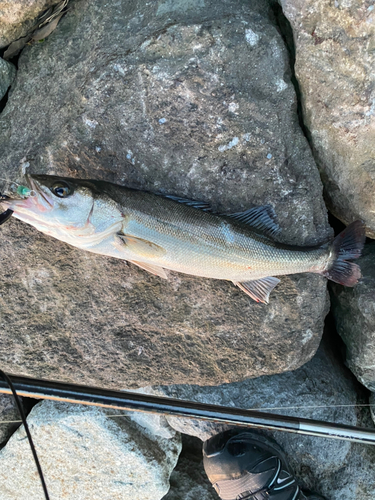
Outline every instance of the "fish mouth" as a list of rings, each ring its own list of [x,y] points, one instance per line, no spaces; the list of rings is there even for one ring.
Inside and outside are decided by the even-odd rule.
[[[39,195],[42,199],[46,204],[46,208],[48,208],[48,206],[52,209],[54,205],[52,197],[48,197],[41,187],[39,183],[32,178],[29,174],[25,175],[26,182],[31,191],[30,194],[30,197],[34,197],[36,195]],[[33,196],[31,193],[33,192],[36,194]],[[38,204],[38,199],[36,201]],[[43,201],[42,204],[43,206]]]
[[[52,196],[50,197],[46,191],[40,186],[38,181],[34,180],[30,175],[25,174],[25,183],[30,192],[25,198],[21,198],[4,197],[0,198],[0,205],[3,206],[8,214],[10,210],[14,216],[29,223],[39,220],[42,213],[50,212],[54,207],[54,202]]]

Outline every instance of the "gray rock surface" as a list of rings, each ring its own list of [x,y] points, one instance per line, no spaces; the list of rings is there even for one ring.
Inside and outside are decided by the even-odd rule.
[[[8,440],[12,433],[16,430],[19,425],[20,416],[16,406],[14,400],[13,396],[2,394],[0,396],[0,447]]]
[[[372,392],[370,396],[369,401],[372,406],[370,408],[372,420],[374,421],[375,424],[375,396],[373,392]]]
[[[0,58],[0,99],[2,99],[15,78],[16,70],[14,65]]]
[[[161,499],[169,490],[169,477],[176,464],[181,448],[180,436],[170,431],[169,438],[159,436],[136,424],[126,417],[110,418],[108,415],[120,412],[107,411],[92,407],[84,407],[48,401],[44,401],[35,406],[27,418],[51,498],[65,499],[116,500],[131,499],[154,500]],[[2,500],[12,500],[21,499],[25,491],[29,500],[40,500],[42,496],[41,486],[23,428],[20,428],[0,452],[0,480],[2,485],[1,496]]]
[[[333,284],[331,288],[332,308],[337,330],[346,345],[346,363],[361,383],[371,390],[375,392],[375,305],[374,301],[375,291],[375,243],[373,242],[365,246],[363,255],[358,261],[363,277],[360,283],[352,289],[347,289],[339,285]]]
[[[217,387],[175,386],[154,388],[154,392],[177,398],[240,408],[254,408],[266,411],[270,408],[279,408],[275,413],[373,428],[368,407],[360,411],[355,407],[356,403],[368,403],[364,395],[358,396],[359,387],[349,371],[341,366],[341,361],[334,356],[331,348],[324,343],[314,358],[302,368],[292,372],[249,380],[234,384],[222,385]],[[375,498],[375,486],[372,469],[375,457],[374,447],[326,438],[318,438],[281,432],[269,433],[285,450],[289,462],[302,487],[313,491],[331,500],[359,500]],[[168,417],[168,421],[172,427],[180,432],[199,437],[202,441],[230,427],[201,421],[172,417]]]
[[[283,230],[281,238],[287,243],[312,244],[327,240],[331,234],[322,197],[322,186],[308,145],[299,128],[286,48],[269,14],[268,2],[225,2],[123,2],[117,4],[83,0],[73,4],[55,32],[44,43],[25,48],[20,57],[17,83],[0,120],[0,177],[20,182],[24,171],[101,179],[144,189],[208,201],[219,211],[237,211],[255,204],[272,203]],[[173,274],[168,282],[119,261],[85,253],[48,238],[25,225],[12,221],[2,227],[0,303],[0,360],[5,369],[35,376],[117,387],[132,387],[164,383],[192,383],[215,384],[297,368],[313,356],[321,337],[327,307],[326,280],[318,276],[306,275],[282,278],[268,306],[259,306],[229,283]]]
[[[358,218],[365,220],[368,236],[375,238],[375,199],[373,195],[375,188],[375,92],[374,88],[375,44],[375,13],[373,3],[348,0],[279,0],[285,15],[292,25],[296,51],[295,73],[300,86],[303,108],[304,121],[308,129],[316,161],[320,169],[329,208],[333,214],[346,224]]]
[[[61,1],[59,0],[0,0],[0,49],[7,46],[12,42],[26,35],[34,23],[36,18],[45,10]]]

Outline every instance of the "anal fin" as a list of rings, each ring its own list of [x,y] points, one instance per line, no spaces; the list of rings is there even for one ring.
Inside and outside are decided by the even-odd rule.
[[[147,271],[152,274],[156,275],[164,279],[168,279],[168,276],[166,272],[162,267],[156,266],[152,264],[142,262],[134,261],[128,261]]]
[[[256,280],[243,282],[232,282],[237,286],[254,300],[257,302],[268,303],[270,294],[274,288],[280,281],[280,280],[274,277],[267,277]]]

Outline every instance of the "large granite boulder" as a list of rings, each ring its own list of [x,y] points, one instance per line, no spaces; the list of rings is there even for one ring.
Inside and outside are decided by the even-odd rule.
[[[363,277],[359,284],[354,288],[349,290],[339,285],[333,284],[331,288],[332,307],[337,330],[346,345],[346,363],[361,383],[371,390],[375,392],[375,305],[374,301],[375,293],[375,241],[365,246],[363,257],[359,259]]]
[[[325,341],[313,359],[301,368],[293,372],[247,380],[240,383],[222,385],[217,387],[181,386],[153,387],[154,393],[181,399],[241,408],[251,408],[267,411],[276,407],[275,413],[372,428],[373,427],[368,407],[356,408],[356,404],[369,404],[366,395],[349,371],[341,363],[334,352],[336,345],[330,347]],[[375,447],[326,438],[319,438],[288,433],[278,431],[265,433],[271,436],[281,445],[294,472],[302,488],[319,494],[330,500],[360,500],[375,498],[375,484],[373,480],[373,465],[375,457]],[[183,433],[198,437],[203,441],[229,427],[223,424],[173,417],[167,417],[168,421],[172,427]],[[181,478],[188,483],[186,470],[181,467]]]
[[[45,401],[35,406],[28,417],[28,422],[37,451],[51,498],[76,498],[82,500],[120,500],[127,499],[160,500],[169,490],[169,477],[176,464],[181,448],[180,436],[169,428],[169,436],[163,429],[163,435],[152,429],[152,425],[146,428],[137,424],[126,416],[110,417],[118,412],[49,401]],[[23,427],[20,427],[0,452],[0,480],[2,485],[1,496],[2,500],[12,500],[22,497],[22,492],[27,492],[27,498],[31,500],[41,500],[43,493]]]
[[[16,40],[26,36],[35,23],[36,19],[46,10],[58,3],[61,0],[0,0],[0,49],[5,47]]]
[[[204,200],[220,211],[239,211],[253,205],[269,203],[275,208],[282,229],[282,241],[305,246],[328,240],[331,234],[322,197],[322,185],[308,145],[298,125],[295,96],[286,49],[265,0],[251,3],[242,1],[134,2],[106,3],[96,0],[74,2],[52,35],[43,43],[26,47],[19,58],[17,78],[0,122],[0,175],[4,189],[23,180],[24,171],[101,179],[142,189]],[[285,276],[271,296],[270,305],[258,305],[229,283],[172,274],[168,282],[120,261],[86,253],[44,236],[26,225],[12,220],[2,227],[0,302],[1,329],[0,360],[4,369],[33,376],[117,387],[131,387],[165,383],[187,383],[218,384],[297,368],[310,359],[318,347],[327,310],[326,280],[316,275]]]
[[[366,223],[368,236],[375,238],[375,199],[373,195],[375,188],[375,94],[373,80],[375,61],[375,16],[374,5],[370,2],[332,0],[279,0],[285,14],[292,26],[296,51],[295,72],[300,87],[303,110],[303,117],[324,184],[327,204],[334,215],[346,224],[361,217]]]

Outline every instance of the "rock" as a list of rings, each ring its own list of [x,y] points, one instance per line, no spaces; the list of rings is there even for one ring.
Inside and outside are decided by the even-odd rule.
[[[375,165],[374,161],[375,127],[375,93],[373,83],[373,70],[375,63],[375,35],[374,37],[375,15],[374,6],[364,2],[319,0],[280,0],[285,15],[290,22],[293,29],[296,53],[295,72],[300,88],[303,107],[303,118],[309,134],[315,158],[321,173],[328,205],[334,215],[346,224],[360,218],[366,222],[368,236],[375,238],[375,200],[373,195],[375,188]]]
[[[176,464],[181,448],[180,437],[175,434],[168,439],[152,435],[126,417],[109,418],[113,411],[49,401],[44,401],[33,408],[28,418],[29,426],[37,451],[51,498],[102,499],[110,499],[139,498],[153,500],[161,499],[169,490],[169,477]],[[0,475],[2,487],[1,500],[13,500],[19,497],[19,491],[27,491],[29,500],[40,500],[42,493],[41,486],[23,428],[20,428],[0,452]]]
[[[373,421],[375,424],[375,398],[374,393],[371,393],[369,400],[369,402],[372,406],[370,407],[371,415]]]
[[[61,1],[59,0],[29,0],[26,2],[23,0],[0,0],[0,48],[3,48],[7,46],[12,42],[26,35],[35,22],[38,16],[45,10]]]
[[[209,481],[203,467],[202,452],[202,443],[199,439],[194,439],[188,436],[182,436],[183,447],[177,464],[170,477],[170,490],[162,500],[217,500],[218,496]]]
[[[13,398],[13,396],[2,394],[0,396],[0,447],[5,444],[5,443],[20,424],[20,416]]]
[[[375,307],[374,303],[375,285],[375,272],[374,268],[375,256],[375,241],[365,246],[363,256],[357,261],[361,268],[363,278],[357,286],[349,289],[335,284],[331,287],[332,308],[337,330],[346,345],[346,364],[361,383],[371,390],[375,392]]]
[[[245,5],[242,1],[136,2],[115,4],[84,0],[73,4],[51,37],[42,44],[26,47],[20,56],[17,82],[0,122],[0,177],[21,183],[26,169],[32,172],[101,179],[142,189],[207,201],[219,212],[240,211],[252,205],[270,203],[278,214],[284,242],[309,246],[328,240],[330,235],[319,176],[296,116],[296,102],[286,50],[264,0]],[[21,371],[27,375],[117,388],[176,383],[218,384],[297,368],[310,359],[318,347],[327,310],[326,280],[316,275],[285,277],[272,294],[269,306],[258,305],[229,283],[174,274],[168,282],[116,260],[85,253],[44,236],[26,225],[12,220],[2,227],[0,303],[1,328],[0,359],[5,369]]]
[[[0,58],[0,99],[2,99],[15,78],[16,70],[14,65]]]
[[[332,349],[324,342],[315,357],[303,367],[293,372],[247,380],[240,383],[209,387],[189,386],[185,385],[153,388],[154,393],[181,399],[241,408],[252,408],[267,411],[271,408],[278,408],[277,413],[338,423],[371,427],[370,414],[367,407],[361,411],[354,407],[358,403],[368,403],[356,382],[333,354]],[[363,498],[375,498],[375,485],[371,478],[372,465],[375,454],[374,447],[332,439],[311,437],[281,432],[268,432],[284,449],[288,460],[302,487],[321,495],[330,500],[363,500]],[[180,432],[199,437],[202,441],[230,427],[209,422],[172,417],[168,417],[169,424]]]

